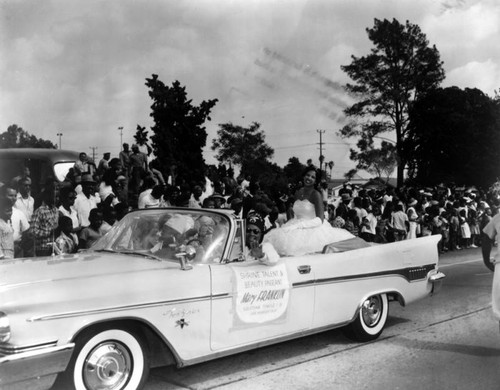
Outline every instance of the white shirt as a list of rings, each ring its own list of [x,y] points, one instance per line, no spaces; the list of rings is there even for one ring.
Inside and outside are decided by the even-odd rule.
[[[274,265],[279,261],[280,257],[279,255],[271,243],[265,242],[261,244],[264,256],[260,259],[254,258],[251,254],[250,249],[246,247],[244,249],[244,256],[246,261],[258,261],[258,262],[269,266]]]
[[[29,222],[31,220],[34,210],[34,198],[28,194],[28,198],[23,198],[21,194],[19,192],[17,195],[17,199],[13,207],[23,212]]]
[[[158,199],[154,198],[151,194],[146,194],[146,195],[139,199],[138,206],[139,209],[152,208],[156,208],[160,207],[160,199]]]
[[[29,229],[30,225],[25,214],[20,210],[16,208],[12,208],[12,214],[11,219],[12,227],[14,231],[13,236],[15,242],[20,240],[23,232]]]
[[[143,198],[148,195],[151,194],[152,190],[152,188],[150,188],[143,191],[139,194],[138,201],[138,208],[145,208],[140,206],[143,201]]]
[[[89,226],[90,222],[88,218],[90,213],[91,209],[97,208],[97,202],[96,197],[91,194],[89,199],[82,193],[77,195],[75,202],[74,207],[78,215],[80,226],[85,227]]]
[[[100,202],[104,202],[106,198],[110,195],[113,195],[114,197],[111,203],[112,206],[114,206],[119,202],[116,196],[113,192],[112,186],[106,185],[106,183],[105,182],[101,182],[99,186],[99,191],[98,191]]]
[[[378,222],[376,216],[371,213],[370,213],[365,217],[368,221],[369,226],[364,225],[362,228],[362,232],[366,232],[370,233],[374,235],[376,234],[376,230],[377,222]]]
[[[70,218],[72,220],[72,224],[73,228],[78,228],[80,225],[80,223],[77,212],[73,206],[70,206],[70,212],[61,205],[58,209],[61,214],[65,216]]]
[[[193,208],[202,208],[201,203],[201,198],[200,200],[196,200],[193,193],[191,196],[189,200],[189,203],[188,207]]]

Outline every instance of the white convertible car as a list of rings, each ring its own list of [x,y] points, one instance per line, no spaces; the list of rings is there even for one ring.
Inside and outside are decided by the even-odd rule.
[[[79,254],[0,261],[0,389],[48,389],[58,380],[65,388],[88,389],[138,389],[145,383],[150,367],[173,364],[180,367],[342,326],[352,338],[362,341],[376,339],[381,333],[387,320],[390,300],[405,305],[434,293],[444,276],[438,269],[438,235],[377,246],[360,245],[356,239],[331,245],[322,253],[283,258],[272,267],[245,260],[242,255],[245,242],[245,223],[226,212],[200,209],[150,209],[130,213],[88,251]]]

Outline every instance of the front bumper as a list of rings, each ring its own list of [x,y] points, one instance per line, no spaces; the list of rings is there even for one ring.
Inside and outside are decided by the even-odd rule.
[[[429,282],[432,283],[431,294],[436,294],[440,289],[443,281],[445,277],[446,277],[444,273],[440,272],[436,272],[436,273],[430,276],[429,278]]]
[[[40,390],[49,389],[53,384],[58,374],[66,369],[74,348],[74,343],[70,343],[65,345],[48,347],[31,351],[17,353],[0,357],[0,389],[5,390],[11,390],[32,389]]]

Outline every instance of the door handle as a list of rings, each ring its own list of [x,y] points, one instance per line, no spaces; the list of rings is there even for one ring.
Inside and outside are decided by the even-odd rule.
[[[311,266],[309,265],[302,265],[297,267],[299,273],[302,274],[309,274],[311,271]]]

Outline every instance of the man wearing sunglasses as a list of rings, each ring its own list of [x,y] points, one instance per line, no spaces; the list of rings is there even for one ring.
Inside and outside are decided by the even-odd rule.
[[[255,213],[250,213],[246,219],[246,246],[244,254],[245,260],[250,261],[258,261],[263,264],[271,266],[276,264],[279,260],[279,256],[271,243],[262,243],[263,237],[263,233],[265,228],[264,221],[261,216]]]

